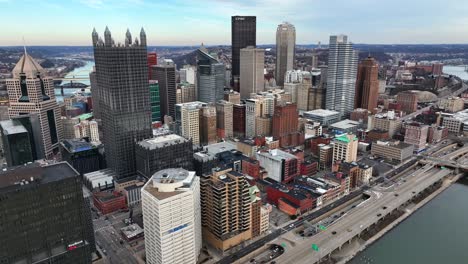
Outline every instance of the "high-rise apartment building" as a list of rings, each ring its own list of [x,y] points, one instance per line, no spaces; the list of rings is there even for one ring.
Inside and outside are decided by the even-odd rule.
[[[211,55],[208,52],[204,47],[197,50],[197,78],[198,96],[198,100],[203,102],[210,103],[214,103],[219,100],[223,99],[224,95],[225,71],[225,67],[223,63],[219,61]]]
[[[337,161],[352,162],[357,161],[358,139],[354,134],[344,134],[337,137],[333,140],[333,162]]]
[[[161,121],[161,114],[160,97],[160,93],[159,84],[157,80],[150,80],[149,83],[150,96],[151,112],[151,121],[154,122]]]
[[[11,118],[27,114],[37,114],[40,121],[41,134],[43,147],[41,155],[47,159],[52,159],[59,151],[59,143],[63,136],[63,129],[61,119],[60,109],[55,99],[53,79],[46,76],[44,69],[25,51],[24,53],[12,71],[12,78],[6,80],[9,100],[9,106],[8,111],[10,119]]]
[[[341,118],[348,116],[353,111],[354,107],[355,90],[357,69],[357,54],[353,49],[352,43],[348,42],[348,37],[344,35],[330,36],[327,79],[326,98],[326,109],[333,110],[340,112]]]
[[[232,59],[232,74],[231,72],[232,83],[235,83],[236,79],[238,79],[240,74],[240,50],[249,46],[256,46],[256,16],[231,16],[231,37]],[[236,91],[240,91],[237,88]]]
[[[137,38],[133,43],[130,32],[126,33],[125,43],[119,45],[114,42],[107,26],[106,28],[103,41],[94,29],[92,36],[97,80],[100,93],[100,105],[107,165],[121,178],[131,176],[136,172],[135,157],[135,142],[152,137],[150,96],[148,78],[146,35],[143,28],[140,33],[140,42]]]
[[[375,59],[369,56],[369,57],[365,59],[359,63],[355,92],[355,103],[354,108],[361,108],[366,109],[370,111],[374,110],[377,106],[378,93],[379,87],[378,72],[379,74],[379,67]]]
[[[154,174],[141,190],[142,201],[143,219],[145,230],[145,237],[146,259],[147,263],[155,264],[178,263],[196,264],[202,245],[201,222],[200,193],[200,178],[195,175],[195,172],[179,168],[177,169],[165,169]]]
[[[235,246],[252,237],[250,215],[251,217],[249,193],[249,185],[244,175],[231,169],[222,170],[218,169],[214,169],[212,175],[201,176],[201,197],[202,219],[203,236],[205,241],[215,248],[223,251]]]
[[[43,166],[36,163],[11,168],[0,172],[0,191],[2,216],[0,220],[0,228],[2,235],[0,239],[0,260],[4,263],[53,263],[76,264],[91,264],[92,253],[95,249],[94,234],[89,206],[89,202],[85,202],[83,195],[82,182],[77,172],[66,162]]]
[[[296,34],[295,27],[291,24],[287,22],[283,22],[282,24],[278,25],[276,33],[276,74],[275,76],[277,85],[282,86],[284,85],[284,80],[286,71],[293,70],[294,66],[295,54]]]
[[[259,49],[252,46],[249,46],[240,50],[240,95],[242,99],[246,99],[250,98],[250,94],[260,92],[264,90],[264,49]]]
[[[173,61],[169,59],[164,59],[161,63],[157,65],[152,67],[152,76],[150,76],[150,80],[157,80],[159,85],[160,105],[161,119],[166,115],[174,117],[175,113],[176,95],[176,69],[175,65]]]
[[[217,127],[217,134],[219,138],[229,138],[233,136],[233,108],[234,104],[224,100],[221,100],[216,103]]]
[[[193,166],[192,162],[193,158],[193,146],[192,141],[176,134],[169,134],[167,135],[161,135],[154,138],[148,139],[138,142],[136,146],[137,172],[144,177],[149,178],[155,173],[161,170],[171,168],[183,168],[187,170],[192,170]]]

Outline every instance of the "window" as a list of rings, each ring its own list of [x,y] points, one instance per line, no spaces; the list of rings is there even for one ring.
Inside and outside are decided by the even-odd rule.
[[[52,144],[54,144],[58,142],[57,130],[56,127],[54,110],[48,110],[47,112],[47,116],[49,127],[50,135]]]

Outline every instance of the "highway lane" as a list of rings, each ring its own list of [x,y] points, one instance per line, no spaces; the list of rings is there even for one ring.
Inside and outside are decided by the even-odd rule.
[[[289,248],[283,255],[278,258],[277,263],[314,263],[334,250],[339,245],[344,244],[363,230],[392,210],[400,205],[403,200],[408,200],[413,195],[413,191],[418,193],[424,189],[437,179],[441,178],[449,174],[450,170],[441,170],[436,167],[425,172],[421,171],[417,175],[407,178],[405,183],[397,186],[393,192],[384,193],[378,198],[373,197],[364,204],[350,212],[339,221],[333,224],[325,231],[319,233],[293,248]],[[311,249],[311,244],[317,244],[320,248],[318,252]],[[394,196],[396,192],[399,196]],[[387,209],[382,209],[385,205]],[[332,232],[336,232],[335,236]],[[382,215],[378,216],[379,212]]]

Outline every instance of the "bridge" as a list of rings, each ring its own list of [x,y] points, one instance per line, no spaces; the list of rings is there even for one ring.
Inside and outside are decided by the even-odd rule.
[[[298,243],[293,247],[287,247],[286,252],[275,261],[278,263],[318,263],[322,260],[330,257],[332,253],[341,249],[342,246],[350,242],[355,238],[360,237],[361,233],[369,229],[394,212],[409,203],[415,198],[419,196],[423,191],[439,182],[445,177],[453,173],[451,170],[438,168],[434,163],[426,165],[414,173],[406,177],[387,191],[383,191],[377,195],[372,196],[362,204],[349,212],[338,221],[329,226],[327,230],[319,233]],[[319,248],[316,252],[312,247],[313,243]],[[274,243],[281,243],[284,241],[280,240]]]

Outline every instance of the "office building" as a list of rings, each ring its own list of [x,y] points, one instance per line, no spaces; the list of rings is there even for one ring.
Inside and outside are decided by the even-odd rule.
[[[368,129],[372,130],[373,129],[385,131],[388,131],[389,136],[392,137],[399,132],[400,132],[402,124],[401,120],[394,118],[394,116],[393,112],[389,112],[385,113],[379,114],[369,116]]]
[[[225,68],[224,64],[208,53],[208,52],[203,46],[197,50],[197,77],[198,99],[200,101],[208,103],[214,103],[219,100],[222,100],[224,96],[224,84]]]
[[[371,154],[376,156],[385,158],[387,160],[392,161],[401,162],[413,156],[414,145],[405,143],[397,140],[391,140],[387,141],[383,140],[379,140],[372,144],[371,150]]]
[[[357,134],[358,128],[360,127],[361,123],[359,123],[359,122],[347,119],[334,123],[329,126],[329,132],[332,131],[337,134],[341,134],[348,133]]]
[[[195,172],[182,169],[168,169],[157,172],[151,178],[144,186],[141,191],[146,254],[146,259],[147,263],[155,264],[178,263],[196,264],[202,245],[201,222],[200,193],[200,178],[195,175]]]
[[[235,80],[239,78],[240,72],[240,50],[249,46],[256,47],[256,16],[231,16],[231,38],[232,60],[232,64],[231,83],[235,83]],[[239,92],[239,89],[235,89],[235,90]]]
[[[374,58],[370,57],[365,59],[359,63],[355,92],[355,101],[354,108],[361,108],[366,109],[370,111],[374,110],[377,106],[378,93],[379,87],[378,72],[379,74],[379,66]]]
[[[246,99],[250,98],[251,93],[255,93],[260,92],[264,90],[264,62],[265,58],[264,56],[265,52],[264,49],[255,48],[254,46],[249,46],[240,50],[240,93],[241,99]]]
[[[254,137],[257,135],[256,132],[256,118],[262,116],[262,104],[261,100],[255,99],[249,99],[245,101],[246,114],[245,123],[246,121],[245,127],[246,131],[245,132],[245,136],[248,137]]]
[[[196,88],[195,85],[187,82],[182,82],[178,84],[177,85],[177,90],[176,103],[179,104],[184,103],[193,102],[197,100],[196,92]]]
[[[200,111],[200,144],[207,145],[212,144],[217,142],[217,119],[216,106],[213,104],[209,104],[202,107]]]
[[[234,104],[230,102],[223,100],[221,100],[216,103],[217,129],[217,136],[220,138],[229,138],[233,137],[233,108]]]
[[[349,162],[349,163],[357,161],[358,142],[358,138],[353,134],[343,134],[333,139],[333,162],[338,161]]]
[[[352,43],[348,42],[348,37],[344,35],[330,36],[327,78],[326,97],[326,109],[338,111],[340,114],[340,118],[348,116],[354,110],[355,89],[357,70],[357,52],[354,51]]]
[[[233,109],[233,133],[235,137],[244,137],[246,132],[246,105],[244,104],[234,104]]]
[[[148,60],[147,59],[148,65],[148,74],[149,78],[151,77],[153,73],[152,72],[152,67],[157,65],[158,64],[157,53],[155,52],[148,52],[148,56],[147,54]]]
[[[91,172],[97,171],[101,169],[100,164],[100,159],[99,147],[85,140],[81,139],[66,139],[61,142],[61,146],[62,160],[67,162],[81,175]]]
[[[17,120],[13,119],[14,120],[6,120],[0,122],[0,130],[2,142],[3,149],[3,153],[5,157],[6,162],[9,167],[21,165],[34,161],[33,156],[31,142],[30,135],[24,126]]]
[[[201,109],[204,104],[200,102],[193,102],[177,105],[178,109],[180,106],[180,134],[186,138],[191,139],[194,145],[201,145],[200,130],[200,121],[201,117],[200,112]]]
[[[278,149],[274,149],[267,152],[256,152],[256,158],[260,164],[267,172],[267,177],[279,183],[285,183],[293,181],[296,176],[300,175],[300,163],[297,157],[294,155]]]
[[[396,100],[401,106],[401,110],[407,114],[410,114],[416,111],[417,111],[418,97],[417,92],[415,91],[406,91],[398,93]]]
[[[294,67],[295,57],[296,33],[295,28],[291,23],[285,22],[277,26],[276,37],[276,72],[275,76],[276,82],[278,86],[284,86],[284,79],[286,71],[293,70]]]
[[[293,141],[295,141],[290,139],[298,134],[298,120],[299,118],[297,110],[296,104],[290,103],[275,106],[274,114],[273,115],[272,134],[274,138],[280,140],[280,147],[292,146]]]
[[[414,150],[415,152],[419,152],[425,149],[426,147],[427,138],[429,129],[429,126],[427,125],[422,124],[418,123],[411,123],[406,125],[405,126],[405,134],[404,141],[405,143],[414,145]]]
[[[44,145],[42,139],[40,119],[38,114],[30,114],[28,115],[22,115],[11,118],[16,125],[16,120],[27,130],[29,137],[31,149],[33,160],[38,160],[44,158],[44,153],[43,149]]]
[[[150,80],[157,80],[159,85],[160,107],[161,119],[166,115],[174,117],[175,113],[176,95],[176,67],[173,61],[169,59],[164,59],[157,65],[152,67],[152,76],[150,76]]]
[[[251,216],[249,194],[249,185],[244,175],[231,169],[219,170],[221,169],[214,169],[211,175],[201,177],[201,197],[202,219],[203,237],[206,242],[216,249],[224,251],[238,245],[244,241],[251,239],[252,235],[250,218]]]
[[[231,90],[229,91],[225,91],[224,98],[224,100],[229,102],[233,104],[240,104],[240,93],[239,93],[235,91]]]
[[[0,226],[2,234],[0,238],[0,258],[3,263],[53,263],[76,264],[90,264],[95,247],[94,234],[89,203],[85,201],[81,179],[76,171],[67,162],[62,162],[44,166],[34,163],[24,166],[10,168],[0,172],[0,191],[2,214],[0,221]]]
[[[151,121],[154,122],[161,121],[161,115],[160,96],[160,92],[159,85],[157,80],[150,80],[149,83],[150,96],[151,112]]]
[[[55,99],[55,95],[53,79],[45,75],[45,70],[25,51],[24,53],[12,71],[12,78],[6,80],[9,100],[9,106],[8,111],[10,119],[11,118],[27,114],[36,114],[39,118],[41,141],[43,145],[41,148],[41,155],[47,159],[52,159],[59,151],[59,143],[63,136],[63,131],[59,106]]]
[[[95,67],[93,67],[93,69],[89,74],[90,83],[91,87],[92,109],[93,114],[96,119],[101,119],[99,104],[100,98],[99,88],[97,82]],[[65,139],[69,139],[68,137],[64,137]]]
[[[322,170],[327,170],[331,168],[333,161],[333,146],[323,144],[319,144],[318,146],[319,150],[319,169]]]
[[[129,177],[136,172],[135,159],[135,142],[152,137],[150,94],[148,87],[148,77],[146,35],[143,28],[140,33],[140,41],[131,39],[131,33],[127,31],[124,45],[115,44],[107,27],[102,41],[94,29],[92,36],[93,41],[96,75],[101,96],[100,100],[101,114],[107,165],[116,172],[119,178]]]
[[[196,83],[196,67],[189,65],[184,65],[182,69],[180,69],[180,83],[187,83],[195,85]]]
[[[80,123],[80,119],[77,117],[68,117],[62,116],[61,119],[62,119],[63,131],[63,139],[74,139],[75,137],[75,126],[79,124]]]
[[[149,178],[155,173],[161,170],[171,168],[183,168],[187,170],[192,170],[193,166],[192,162],[193,156],[193,150],[192,141],[190,140],[175,134],[169,134],[167,135],[163,135],[141,141],[136,144],[136,162],[137,172],[144,177]]]
[[[439,108],[443,109],[446,111],[444,112],[455,113],[461,111],[464,109],[464,99],[457,97],[449,97],[451,98],[442,99],[438,104]]]
[[[434,144],[439,142],[447,138],[448,136],[448,128],[444,127],[436,126],[438,125],[434,124],[429,127],[427,140],[429,144]]]
[[[327,126],[334,123],[338,122],[340,119],[340,113],[332,110],[331,110],[318,109],[302,113],[304,117],[313,121],[318,122],[323,126]]]

